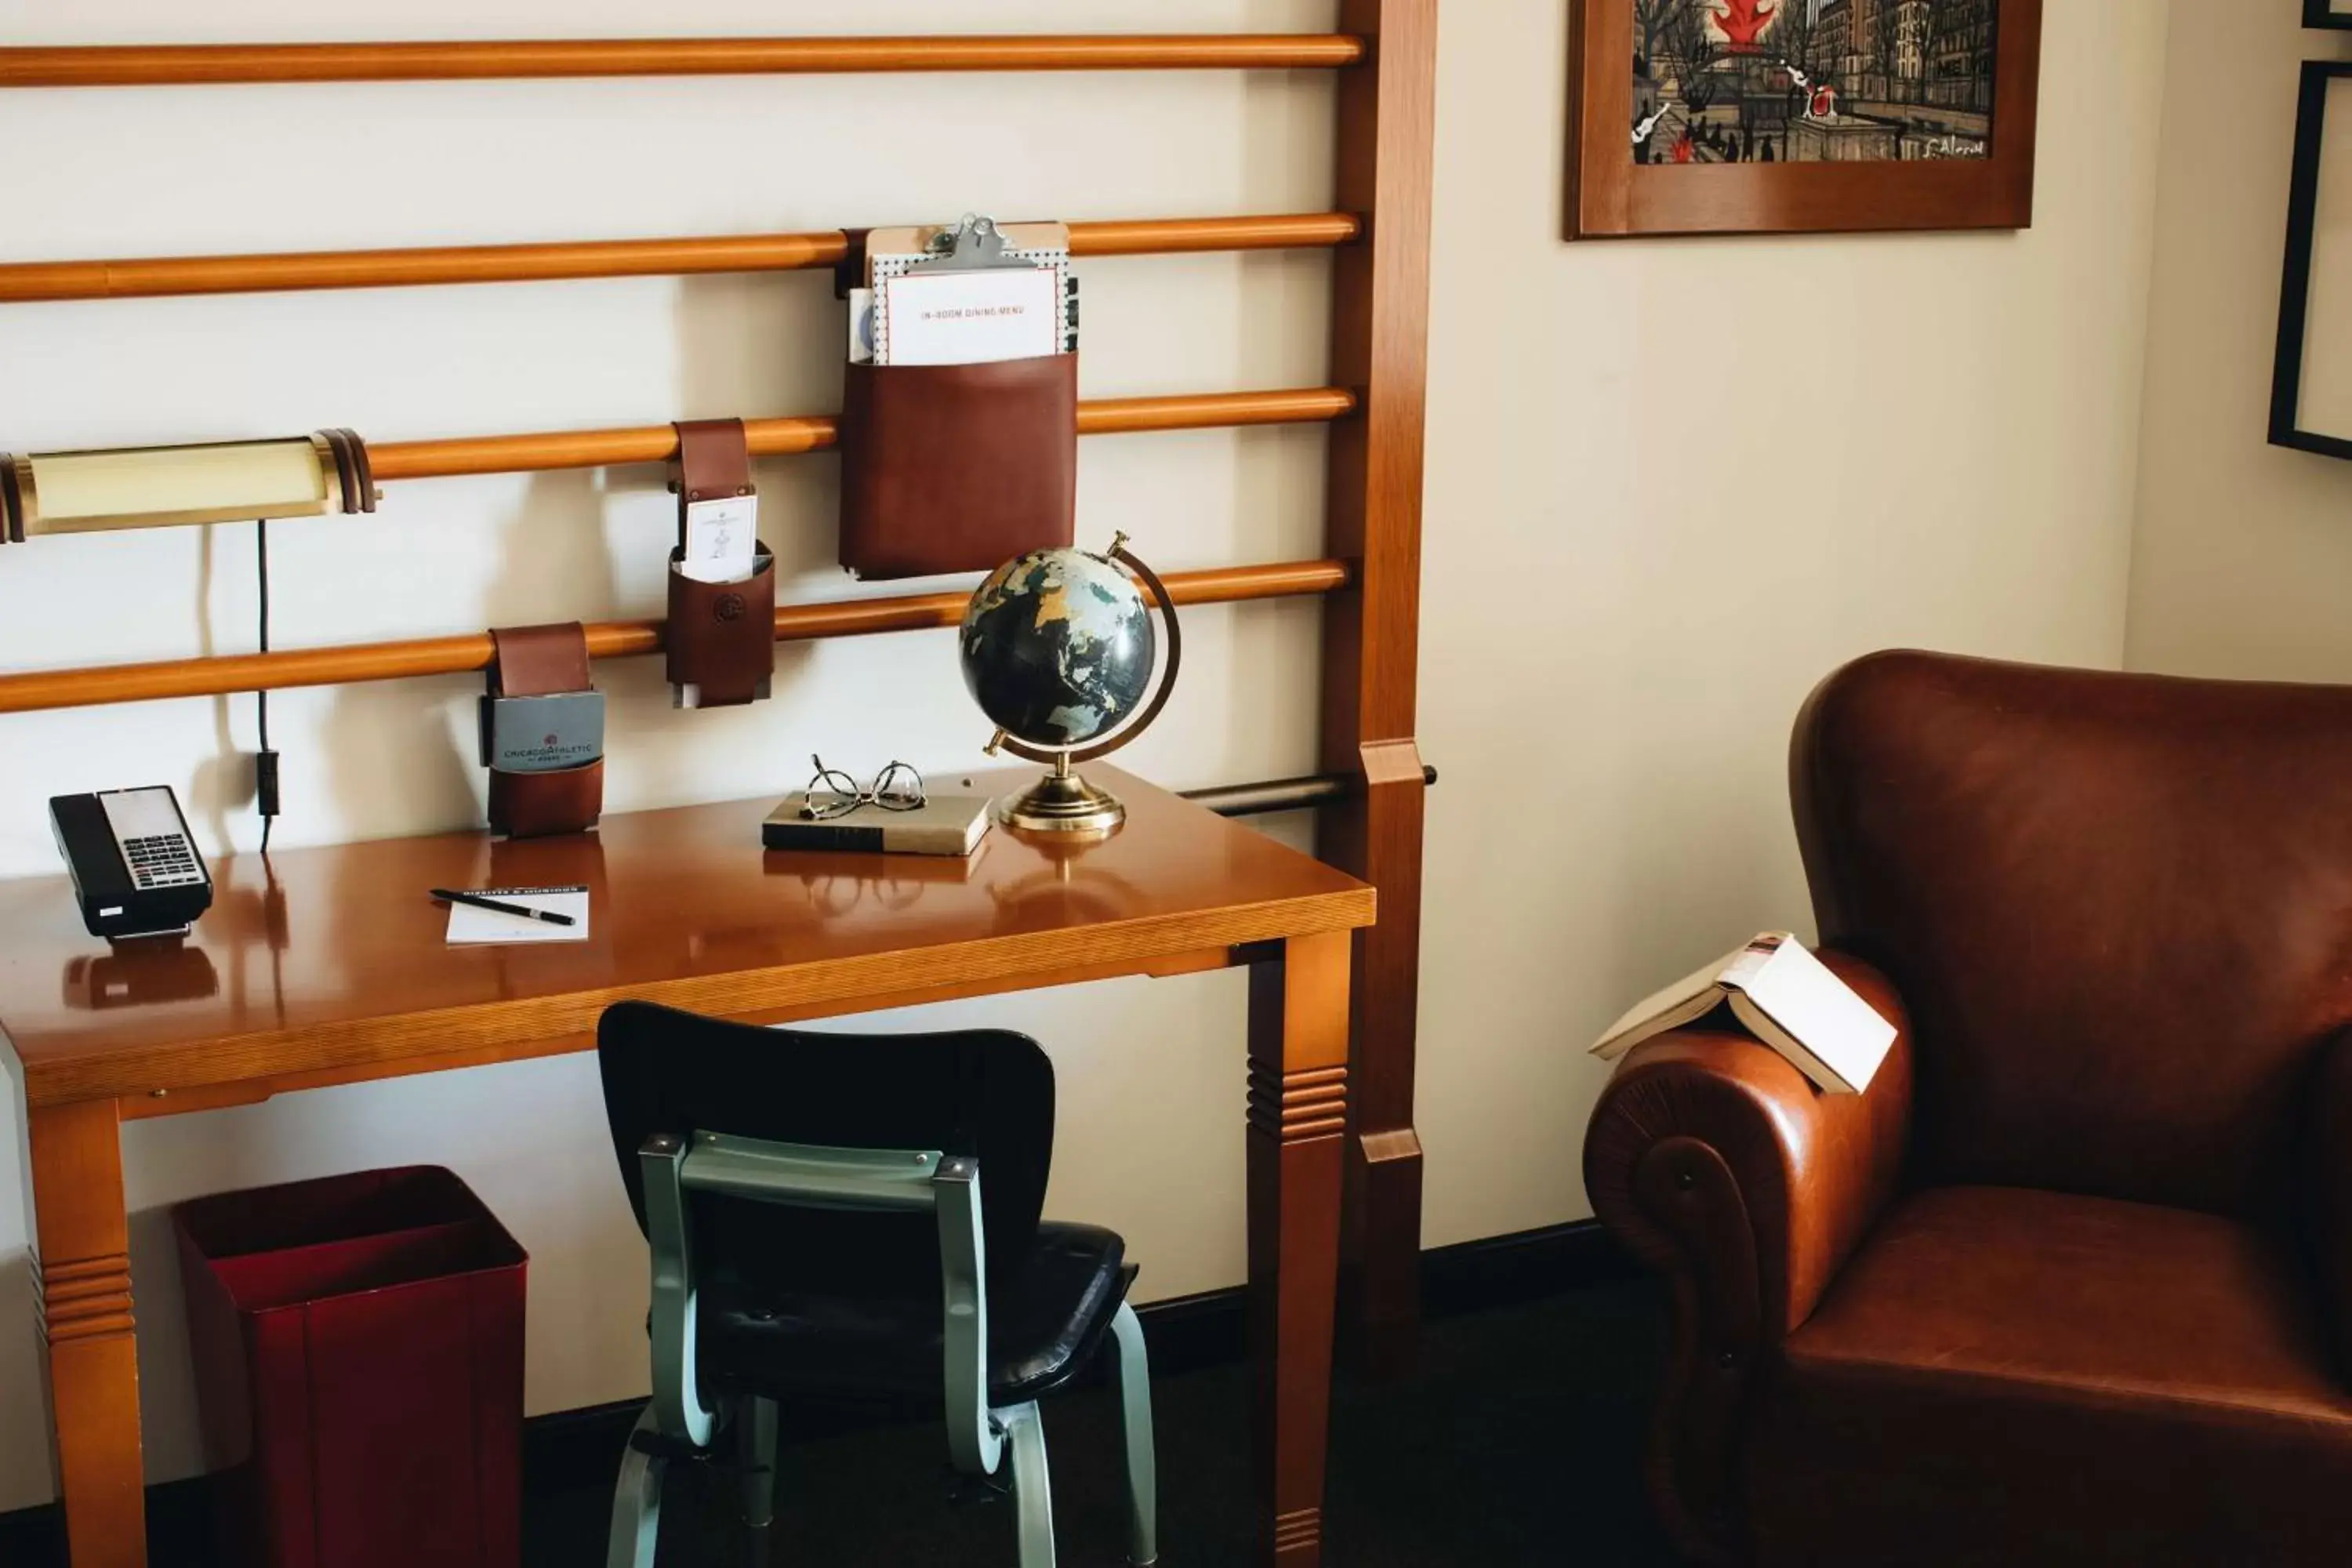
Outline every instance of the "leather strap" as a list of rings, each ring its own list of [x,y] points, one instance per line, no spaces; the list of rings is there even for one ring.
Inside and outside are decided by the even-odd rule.
[[[324,447],[332,463],[337,479],[337,510],[346,514],[355,510],[356,479],[350,450],[338,430],[322,430],[313,439]]]
[[[0,542],[24,543],[22,501],[14,456],[0,451]]]
[[[489,675],[491,695],[513,697],[551,695],[592,689],[587,643],[580,622],[491,630],[496,656]]]
[[[347,474],[344,511],[373,514],[376,510],[377,500],[371,466],[362,439],[350,428],[339,427],[322,432]]]
[[[674,485],[680,496],[680,541],[683,544],[685,508],[694,502],[753,495],[748,443],[741,419],[680,422],[674,425],[679,446]]]

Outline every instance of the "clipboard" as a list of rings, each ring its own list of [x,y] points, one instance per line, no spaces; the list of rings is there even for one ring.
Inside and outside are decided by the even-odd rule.
[[[968,214],[955,225],[876,229],[866,236],[865,289],[851,290],[851,363],[881,364],[982,363],[1043,353],[1075,353],[1078,337],[1077,283],[1070,264],[1068,227],[1056,222],[1001,225],[982,215]],[[927,338],[924,349],[909,360],[902,310],[912,292],[893,290],[902,279],[1012,270],[1047,272],[1050,279],[1034,289],[1003,290],[950,283],[922,292],[952,302],[953,308],[1041,310],[1056,321],[1025,337],[977,332],[971,357],[953,357],[957,350]],[[900,321],[902,344],[893,349],[893,318]]]

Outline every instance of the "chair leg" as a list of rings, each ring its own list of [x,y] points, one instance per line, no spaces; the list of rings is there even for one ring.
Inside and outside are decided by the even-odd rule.
[[[1139,1320],[1131,1307],[1122,1302],[1111,1323],[1118,1353],[1112,1366],[1122,1406],[1122,1429],[1130,1508],[1130,1563],[1143,1568],[1157,1562],[1156,1455],[1147,1352]]]
[[[623,1459],[615,1489],[608,1543],[607,1568],[653,1568],[659,1522],[665,1459],[639,1450],[632,1442]],[[637,1433],[650,1433],[658,1429],[650,1405],[635,1427]]]
[[[1047,1455],[1038,1407],[1034,1402],[994,1413],[1003,1426],[1008,1445],[1010,1479],[1017,1509],[1020,1568],[1055,1568],[1055,1553]]]
[[[738,1411],[738,1455],[741,1468],[741,1511],[748,1539],[747,1560],[752,1568],[768,1568],[771,1552],[771,1528],[773,1521],[778,1446],[778,1407],[774,1400],[750,1396],[740,1401]]]

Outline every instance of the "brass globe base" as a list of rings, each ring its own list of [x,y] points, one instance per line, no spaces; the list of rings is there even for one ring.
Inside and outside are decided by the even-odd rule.
[[[1115,795],[1090,784],[1064,763],[1022,794],[998,799],[992,811],[997,822],[1013,830],[1070,837],[1107,837],[1119,828],[1127,815],[1125,805]]]

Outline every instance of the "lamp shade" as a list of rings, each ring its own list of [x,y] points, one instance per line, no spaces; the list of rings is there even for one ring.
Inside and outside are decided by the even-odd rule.
[[[300,516],[362,510],[326,436],[319,435],[268,441],[39,454],[11,458],[20,536]]]

